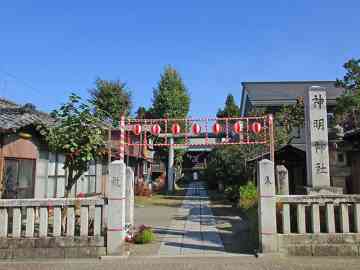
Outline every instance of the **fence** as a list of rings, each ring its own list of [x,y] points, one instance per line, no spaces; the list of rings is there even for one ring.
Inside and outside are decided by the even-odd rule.
[[[104,199],[96,197],[91,198],[67,199],[18,199],[0,200],[0,257],[4,258],[21,257],[75,257],[104,255],[106,253],[104,237],[105,230],[103,220],[104,208],[106,204]]]
[[[123,252],[125,236],[125,219],[130,227],[133,225],[133,209],[134,199],[132,195],[134,174],[131,168],[127,168],[123,162],[115,161],[110,164],[108,189],[106,198],[97,197],[79,198],[33,199],[0,199],[0,259],[45,257],[67,258],[76,257],[97,257],[103,255],[121,255]],[[126,190],[126,182],[130,183]]]
[[[278,252],[291,255],[314,256],[360,256],[360,195],[325,194],[311,195],[275,195],[274,163],[268,160],[261,160],[259,164],[258,184],[260,193],[259,206],[259,232],[260,246],[263,252]]]

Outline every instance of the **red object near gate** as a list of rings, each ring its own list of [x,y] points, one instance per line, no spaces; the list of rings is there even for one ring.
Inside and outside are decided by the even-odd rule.
[[[253,133],[257,134],[261,132],[262,128],[261,124],[259,122],[255,122],[251,125],[251,129]]]
[[[238,134],[242,132],[243,130],[242,123],[239,121],[235,123],[233,127],[234,132]]]
[[[217,135],[221,132],[222,128],[220,124],[219,123],[215,123],[213,126],[212,130],[215,135]]]
[[[201,128],[199,124],[195,123],[194,125],[193,123],[192,129],[192,133],[196,135],[200,134],[201,130]]]
[[[154,124],[151,128],[151,133],[156,136],[160,134],[161,130],[161,128],[159,124]]]
[[[180,125],[178,123],[174,123],[172,126],[172,133],[175,135],[179,134],[181,130]]]
[[[142,130],[142,128],[140,124],[135,124],[133,128],[133,133],[138,136],[141,134]]]

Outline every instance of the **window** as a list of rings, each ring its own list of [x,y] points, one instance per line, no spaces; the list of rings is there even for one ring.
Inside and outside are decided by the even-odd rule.
[[[65,159],[64,155],[57,154],[53,153],[49,153],[48,174],[48,179],[46,182],[46,198],[64,197],[65,193],[66,176],[66,172],[63,167],[64,165]]]
[[[4,177],[5,188],[4,195],[5,198],[12,199],[33,198],[34,194],[34,180],[35,164],[35,160],[27,159],[5,158]]]
[[[48,174],[48,179],[46,182],[46,198],[64,197],[65,193],[65,189],[67,177],[66,172],[64,169],[65,156],[60,154],[50,153],[49,152]],[[93,161],[89,163],[88,169],[78,180],[73,186],[70,194],[73,198],[76,194],[83,193],[96,193],[96,163],[97,162]]]
[[[76,193],[76,194],[83,193],[87,194],[88,193],[95,193],[96,191],[96,180],[97,182],[96,175],[96,168],[97,164],[95,161],[91,161],[88,166],[88,170],[79,178],[76,184],[73,188],[73,194]]]

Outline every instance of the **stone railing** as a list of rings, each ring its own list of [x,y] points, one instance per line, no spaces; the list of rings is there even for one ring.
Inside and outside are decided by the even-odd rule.
[[[115,161],[109,165],[109,180],[107,184],[108,189],[106,198],[101,197],[41,199],[0,199],[0,259],[19,258],[54,257],[58,258],[85,257],[95,257],[105,255],[122,255],[124,251],[124,243],[128,229],[132,229],[134,225],[134,173],[130,167],[126,167],[125,162]]]
[[[106,255],[106,251],[104,237],[105,231],[103,219],[104,209],[106,206],[105,200],[99,197],[89,197],[91,198],[45,199],[6,199],[0,200],[0,258],[31,257],[77,257]]]
[[[104,199],[97,197],[89,198],[72,198],[64,199],[60,198],[54,199],[6,199],[0,200],[0,237],[6,237],[19,238],[26,237],[31,238],[35,237],[84,236],[101,236],[103,231],[102,224],[102,211],[105,204]]]
[[[259,194],[259,240],[260,248],[263,253],[275,253],[279,252],[292,255],[311,256],[360,256],[360,195],[326,194],[321,193],[314,195],[276,195],[275,190],[275,184],[274,163],[268,160],[261,160],[258,165],[258,179],[257,179]],[[282,185],[286,182],[286,177],[280,177],[278,174],[279,192],[286,192],[289,190]]]
[[[317,256],[358,256],[360,245],[360,195],[322,195],[308,195],[276,196],[277,208],[277,229],[278,251],[285,254],[308,256],[312,255]]]
[[[348,233],[352,232],[356,233],[360,233],[360,195],[320,195],[278,195],[276,198],[278,209],[281,216],[280,224],[282,224],[280,233],[288,234],[293,233],[303,234],[308,233]],[[295,228],[295,232],[291,230],[291,227]],[[296,226],[291,226],[291,224],[296,224]],[[291,219],[296,218],[296,220]]]

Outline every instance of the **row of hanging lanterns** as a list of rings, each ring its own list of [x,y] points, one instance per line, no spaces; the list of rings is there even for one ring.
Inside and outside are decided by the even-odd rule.
[[[250,129],[253,133],[257,134],[261,132],[262,128],[261,123],[257,122],[255,122],[251,124]],[[243,131],[243,126],[242,122],[238,121],[233,126],[233,131],[238,134],[242,133]],[[158,136],[161,132],[161,128],[159,124],[154,124],[151,128],[151,133],[156,136]],[[191,128],[192,133],[198,136],[201,132],[201,127],[198,123],[194,123]],[[180,134],[181,130],[181,128],[179,124],[178,123],[174,123],[171,128],[172,134],[176,135]],[[212,132],[216,135],[217,135],[222,132],[222,127],[219,123],[215,123],[212,127]],[[134,134],[138,136],[141,134],[142,130],[142,126],[139,124],[135,124],[132,130]]]

